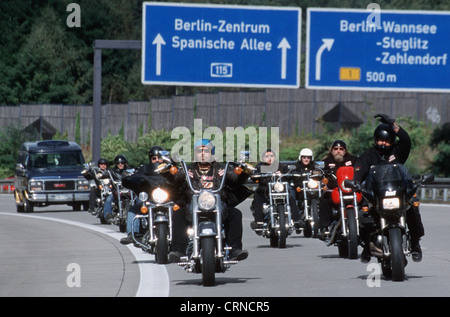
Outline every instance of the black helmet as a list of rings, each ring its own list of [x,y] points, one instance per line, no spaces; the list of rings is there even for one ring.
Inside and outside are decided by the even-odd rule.
[[[99,164],[104,164],[109,165],[107,160],[103,158],[100,158],[98,161],[97,166],[101,165]]]
[[[128,163],[128,162],[125,156],[123,155],[117,155],[114,160],[114,162],[117,166],[118,163],[124,163],[124,164]]]
[[[152,146],[154,147],[150,148],[149,153],[148,151],[149,160],[151,160],[151,157],[156,156],[161,157],[161,151],[165,151],[162,147],[158,146]]]
[[[331,148],[333,148],[337,146],[340,146],[344,148],[345,149],[347,149],[346,143],[342,140],[338,139],[339,140],[335,140],[332,144]]]
[[[380,123],[376,128],[374,132],[374,136],[375,148],[382,154],[388,154],[392,148],[394,144],[396,138],[396,134],[392,126],[388,124],[384,123]],[[387,141],[391,144],[390,146],[382,145],[378,145],[376,142],[380,140]]]

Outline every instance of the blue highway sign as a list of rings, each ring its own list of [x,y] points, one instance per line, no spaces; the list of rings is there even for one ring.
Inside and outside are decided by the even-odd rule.
[[[142,84],[206,86],[260,87],[298,88],[300,79],[301,13],[301,8],[279,7],[221,5],[143,2],[142,59]]]
[[[306,89],[347,89],[415,91],[440,92],[450,92],[450,12],[424,11],[406,11],[339,9],[308,8],[307,12]]]

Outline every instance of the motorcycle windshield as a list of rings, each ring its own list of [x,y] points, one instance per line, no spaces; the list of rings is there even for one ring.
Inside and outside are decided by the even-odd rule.
[[[393,164],[391,165],[381,165],[373,166],[370,171],[367,181],[368,185],[372,187],[373,190],[395,190],[401,188],[410,188],[412,185],[412,180],[406,168],[401,164]]]

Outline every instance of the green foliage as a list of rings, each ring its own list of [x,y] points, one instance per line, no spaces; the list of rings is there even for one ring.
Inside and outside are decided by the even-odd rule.
[[[15,167],[20,147],[23,142],[38,140],[39,136],[36,132],[26,132],[22,130],[19,126],[13,125],[9,125],[11,126],[4,127],[0,129],[0,138],[2,141],[0,144],[0,180],[14,175]]]
[[[442,127],[439,127],[434,130],[430,139],[430,144],[433,149],[437,149],[438,152],[435,156],[431,166],[431,171],[436,174],[446,177],[450,177],[450,164],[448,163],[450,160],[450,122],[446,122]]]

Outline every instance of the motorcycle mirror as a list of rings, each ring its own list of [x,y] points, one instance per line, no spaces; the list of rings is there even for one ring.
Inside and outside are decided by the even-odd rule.
[[[349,179],[348,179],[344,181],[344,186],[347,188],[354,188],[355,186],[354,181]]]
[[[323,169],[325,165],[324,161],[316,161],[315,163],[315,167],[318,168]]]
[[[290,170],[294,170],[295,169],[295,165],[288,165],[288,169]]]
[[[240,154],[240,161],[248,161],[250,158],[250,153],[252,152],[248,151],[241,151]]]
[[[169,156],[170,152],[168,151],[159,151],[159,153],[163,156]]]
[[[422,176],[422,183],[425,184],[429,183],[433,183],[435,178],[434,175],[435,174],[426,174]]]

